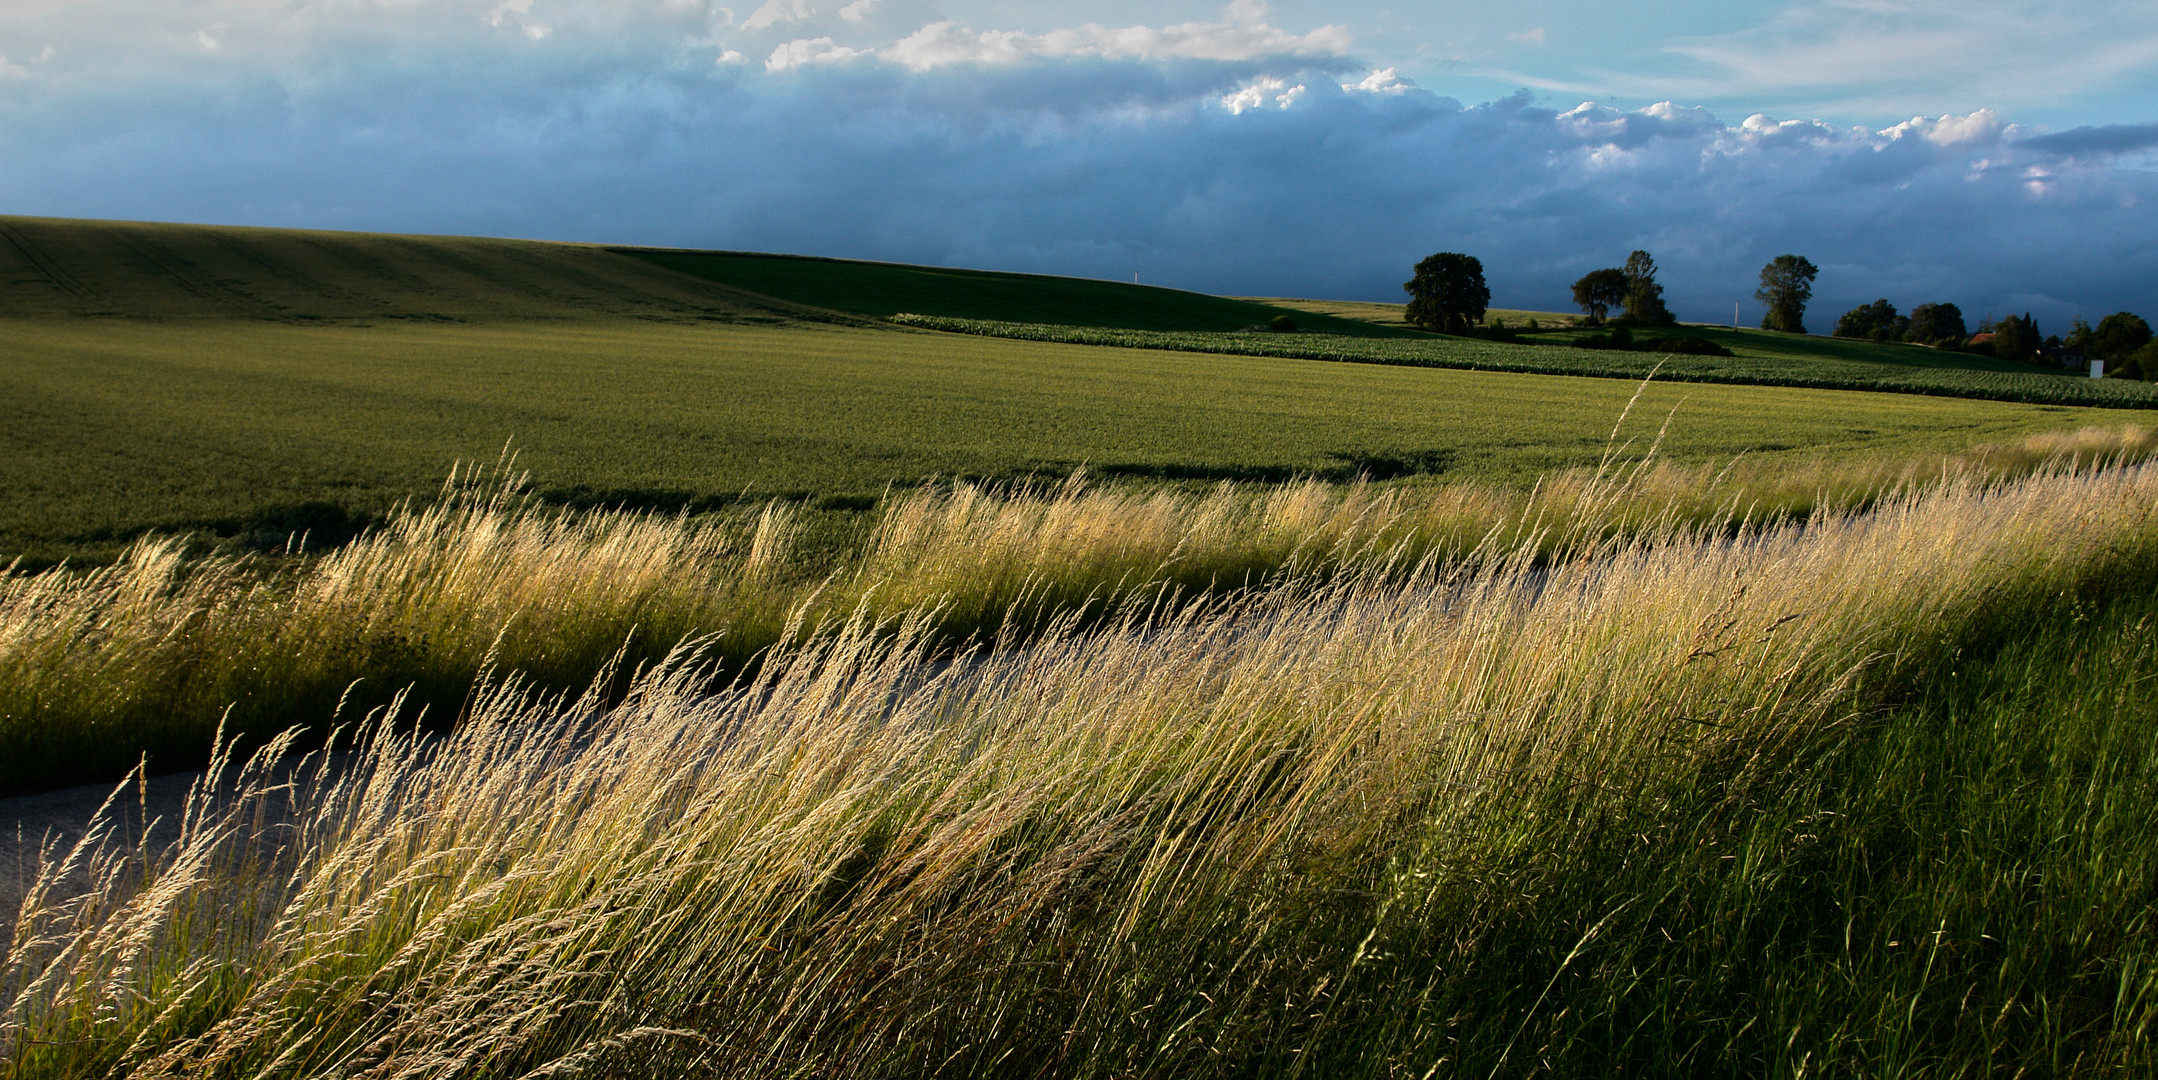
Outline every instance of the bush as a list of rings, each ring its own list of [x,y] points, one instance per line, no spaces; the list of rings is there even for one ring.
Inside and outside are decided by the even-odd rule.
[[[1573,347],[1594,350],[1617,350],[1672,354],[1728,357],[1733,355],[1728,349],[1716,343],[1694,336],[1662,337],[1644,339],[1636,341],[1626,327],[1620,326],[1609,335],[1597,334],[1578,339],[1571,343]]]
[[[2107,376],[2158,382],[2158,340],[2146,343],[2120,360],[2109,364]]]
[[[1297,327],[1294,321],[1290,316],[1285,314],[1275,316],[1267,326],[1272,332],[1295,332]]]
[[[1633,350],[1634,344],[1630,329],[1624,326],[1619,326],[1608,335],[1602,334],[1594,334],[1571,342],[1572,347],[1593,350]]]

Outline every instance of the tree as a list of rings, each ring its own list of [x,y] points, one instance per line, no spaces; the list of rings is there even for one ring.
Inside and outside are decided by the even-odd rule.
[[[2139,316],[2125,311],[2106,316],[2094,329],[2087,330],[2087,339],[2081,343],[2087,355],[2110,361],[2124,359],[2152,341],[2153,333],[2149,324]]]
[[[1628,281],[1624,271],[1615,267],[1592,271],[1575,282],[1573,288],[1573,300],[1587,315],[1590,326],[1601,323],[1610,308],[1625,303],[1628,296]]]
[[[1415,265],[1413,278],[1402,287],[1412,296],[1405,313],[1408,322],[1426,329],[1455,334],[1466,333],[1470,327],[1483,319],[1490,297],[1479,258],[1459,253],[1441,252],[1427,257]]]
[[[2145,344],[2116,363],[2109,363],[2106,374],[2117,377],[2139,379],[2146,381],[2158,381],[2158,341]]]
[[[1803,256],[1785,254],[1777,256],[1764,266],[1760,274],[1760,286],[1754,296],[1768,309],[1760,326],[1764,329],[1804,334],[1803,317],[1805,308],[1811,296],[1812,284],[1818,273],[1818,268]]]
[[[1884,297],[1872,303],[1853,308],[1839,319],[1832,335],[1841,338],[1875,338],[1881,340],[1901,340],[1909,321],[1901,318],[1892,304]]]
[[[1657,269],[1652,257],[1644,250],[1635,250],[1629,257],[1622,272],[1626,283],[1624,320],[1630,324],[1649,326],[1675,326],[1676,320],[1666,307],[1662,298],[1663,288],[1655,279]]]
[[[1990,344],[1996,356],[2004,360],[2029,361],[2036,355],[2042,341],[2035,320],[2027,313],[2021,317],[2007,316],[1992,325],[1991,330],[1993,335]]]
[[[1968,335],[1963,315],[1958,306],[1951,303],[1919,304],[1910,313],[1905,340],[1932,345],[1947,343],[1961,344]]]

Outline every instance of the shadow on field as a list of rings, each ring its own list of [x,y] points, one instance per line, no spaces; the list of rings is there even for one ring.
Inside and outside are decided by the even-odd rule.
[[[800,503],[809,499],[812,493],[805,491],[745,491],[723,494],[659,488],[598,488],[586,485],[539,489],[535,494],[541,502],[577,510],[601,510],[672,514],[676,513],[699,514],[719,512],[751,504],[760,505],[771,502]]]
[[[1387,454],[1356,452],[1331,452],[1326,456],[1333,464],[1316,467],[1295,467],[1283,465],[1203,465],[1187,463],[1105,464],[1088,466],[1088,472],[1105,477],[1214,482],[1224,481],[1275,484],[1310,479],[1343,484],[1361,479],[1380,481],[1423,475],[1435,475],[1447,472],[1454,462],[1454,453],[1445,449]]]

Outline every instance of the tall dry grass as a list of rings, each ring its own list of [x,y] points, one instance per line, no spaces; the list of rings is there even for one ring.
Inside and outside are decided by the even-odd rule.
[[[489,671],[514,671],[552,685],[583,685],[617,653],[658,657],[692,635],[727,629],[743,640],[774,641],[801,594],[778,576],[792,522],[778,507],[747,523],[703,523],[644,514],[553,514],[522,496],[515,475],[457,473],[433,505],[399,512],[382,531],[334,552],[291,564],[245,556],[187,559],[175,539],[147,539],[111,568],[0,578],[0,790],[56,785],[123,772],[143,754],[165,769],[199,766],[218,727],[268,737],[302,717],[323,715],[347,698],[372,705],[402,694],[454,710]]]
[[[0,970],[0,1058],[13,1075],[443,1076],[1419,1075],[1533,1073],[1584,1053],[1559,1021],[1583,993],[1568,974],[1624,914],[1670,898],[1596,891],[1643,875],[1626,854],[1666,833],[1728,843],[1728,828],[1899,694],[1943,677],[2004,631],[2123,585],[2148,590],[2158,552],[2158,468],[2049,473],[2006,484],[1961,478],[1851,512],[1733,534],[1675,520],[1550,563],[1532,538],[1472,560],[1305,576],[1226,597],[1135,604],[1088,628],[1068,616],[1018,646],[938,661],[926,615],[883,628],[864,612],[782,644],[746,682],[717,681],[696,644],[629,680],[626,696],[551,697],[510,678],[483,692],[456,731],[428,738],[393,709],[348,728],[330,754],[291,764],[292,735],[245,763],[221,761],[178,821],[132,843],[111,829],[48,861]],[[2146,1061],[2158,990],[2147,968],[2122,971],[2121,1013],[2084,1047],[2085,1067]],[[1581,921],[1544,923],[1556,897],[1580,900]],[[1769,1016],[1775,1037],[1799,1046],[1799,1028]],[[1779,1058],[1751,1071],[1804,1074]]]
[[[1938,484],[1998,479],[2082,463],[2139,461],[2158,451],[2158,436],[2136,427],[2037,438],[1942,459],[1677,466],[1615,444],[1602,468],[1557,474],[1528,491],[1481,484],[1220,486],[1207,492],[1093,486],[1083,476],[1055,485],[927,487],[889,497],[865,548],[833,561],[798,549],[798,514],[777,503],[748,518],[714,521],[630,513],[565,514],[527,499],[512,465],[454,473],[436,503],[396,513],[385,528],[337,551],[298,561],[238,557],[184,558],[176,540],[147,539],[111,568],[0,577],[0,793],[115,777],[144,758],[163,771],[199,766],[219,725],[258,740],[347,703],[362,711],[402,694],[444,720],[463,709],[484,675],[509,672],[554,690],[583,687],[612,661],[653,662],[692,636],[707,638],[711,657],[739,671],[768,650],[866,612],[873,622],[917,617],[922,633],[941,644],[1024,638],[1075,612],[1094,618],[1134,602],[1231,591],[1253,585],[1497,557],[1560,560],[1612,541],[1689,529],[1716,531],[1861,507]]]

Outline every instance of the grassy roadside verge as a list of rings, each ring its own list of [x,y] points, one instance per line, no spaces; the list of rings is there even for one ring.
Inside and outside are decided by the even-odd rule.
[[[146,758],[158,772],[199,767],[219,729],[257,741],[345,705],[357,712],[403,699],[446,723],[468,704],[476,682],[500,674],[559,691],[586,685],[611,665],[655,662],[688,638],[705,638],[704,656],[724,670],[742,672],[771,650],[854,619],[910,620],[936,645],[1027,640],[1064,621],[1170,597],[1218,596],[1270,582],[1400,573],[1418,564],[1475,565],[1501,556],[1560,561],[1607,543],[1694,529],[1713,533],[1854,510],[1945,483],[1991,483],[2059,467],[2142,460],[2158,449],[2146,428],[2033,438],[1952,458],[1817,464],[1811,471],[1737,461],[1716,469],[1640,461],[1555,475],[1532,490],[1464,483],[1430,488],[1309,482],[1193,491],[1088,485],[1083,477],[1050,486],[924,488],[886,499],[871,532],[848,548],[803,545],[804,518],[786,503],[723,518],[560,510],[530,497],[512,472],[459,474],[436,503],[399,512],[380,530],[323,555],[291,560],[244,556],[186,557],[175,539],[145,539],[112,567],[0,578],[0,792],[17,793],[116,777]]]
[[[715,688],[689,658],[642,676],[613,710],[496,686],[456,734],[418,746],[387,721],[361,727],[346,758],[290,781],[265,763],[205,789],[171,848],[121,831],[55,863],[0,971],[0,1052],[19,1075],[187,1072],[468,1076],[585,1071],[645,1075],[1464,1076],[1578,1074],[2116,1074],[2151,1065],[2150,784],[2152,567],[2158,566],[2158,473],[2146,468],[1938,487],[1796,529],[1612,539],[1589,558],[1533,567],[1533,552],[1405,579],[1298,580],[1226,600],[1145,609],[946,669],[922,664],[924,637],[843,625],[782,652],[753,685]]]
[[[1740,353],[1730,358],[1582,350],[1528,340],[1516,345],[1468,338],[1389,340],[1344,337],[1326,334],[1211,333],[1116,329],[901,314],[891,317],[894,323],[945,332],[1016,340],[1232,355],[1264,356],[1355,363],[1639,380],[1651,374],[1670,381],[1897,393],[2039,404],[2134,409],[2158,408],[2158,385],[2122,380],[2096,380],[2034,370],[1985,370],[1946,364],[1885,365]],[[1721,331],[1698,331],[1714,339],[1730,336]],[[1695,333],[1689,326],[1670,333]]]

